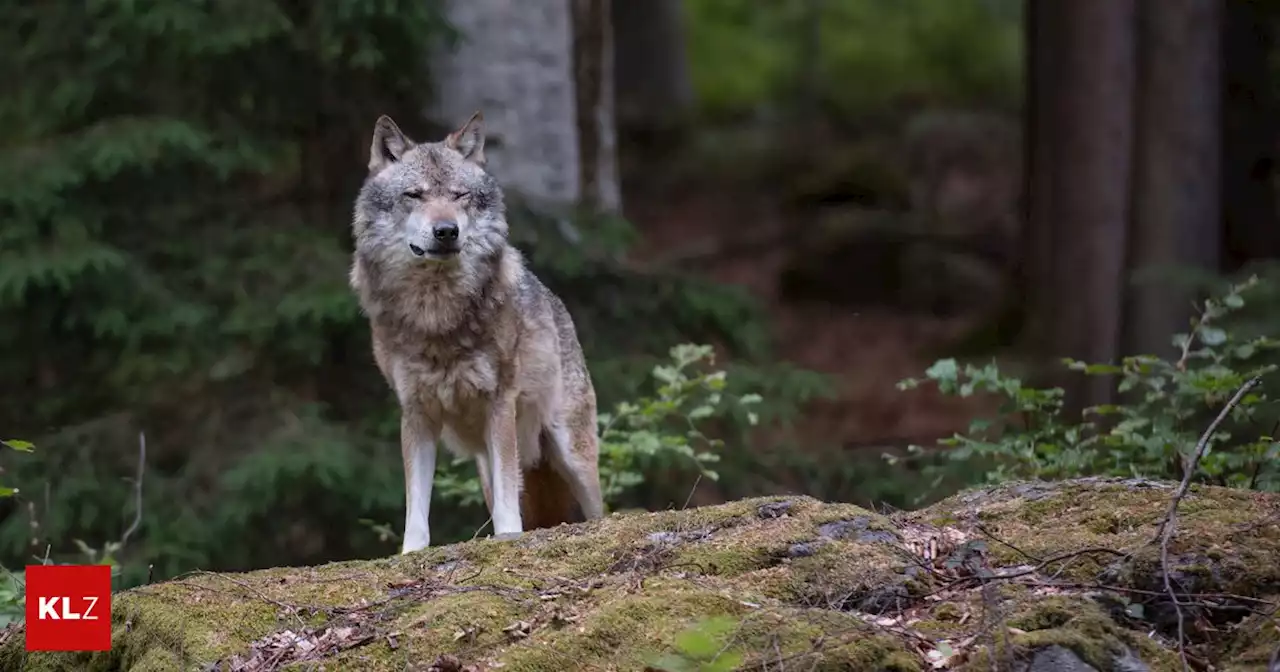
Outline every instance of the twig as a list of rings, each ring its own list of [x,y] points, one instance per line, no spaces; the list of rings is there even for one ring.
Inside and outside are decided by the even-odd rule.
[[[1178,648],[1184,672],[1190,668],[1185,647],[1185,618],[1176,592],[1173,588],[1168,566],[1169,546],[1176,524],[1178,506],[1189,490],[1191,481],[1208,446],[1211,437],[1218,427],[1249,391],[1260,383],[1260,377],[1255,376],[1244,383],[1227,403],[1199,439],[1194,454],[1184,470],[1183,479],[1171,500],[1165,517],[1160,526],[1159,537],[1161,560],[1161,568],[1165,592],[1172,601],[1177,616],[1178,632]]]
[[[1044,561],[1043,558],[1033,555],[1021,549],[1009,542],[1001,539],[980,524],[976,524],[976,529],[985,536],[993,541],[1009,548],[1030,560],[1040,563]]]
[[[1209,323],[1209,306],[1207,301],[1203,309],[1199,309],[1193,302],[1193,307],[1196,307],[1199,313],[1193,322],[1191,332],[1187,334],[1187,338],[1181,347],[1179,359],[1176,361],[1175,366],[1178,371],[1185,371],[1188,360],[1189,360],[1191,347],[1203,328]]]
[[[696,489],[700,483],[702,476],[700,472],[696,478],[694,483],[690,490],[688,495],[681,510],[687,509],[692,498],[696,491]]]
[[[929,594],[935,594],[954,588],[961,584],[975,582],[988,582],[1014,579],[1039,573],[1051,564],[1091,554],[1108,554],[1124,558],[1131,554],[1104,547],[1095,547],[1062,553],[1045,559],[1035,566],[1028,569],[1007,573],[993,573],[988,576],[968,576],[957,579]]]
[[[478,538],[481,532],[492,522],[492,518],[491,516],[475,530],[471,539],[473,541]]]
[[[314,612],[320,612],[325,611],[318,607],[295,605],[285,603],[267,596],[263,591],[247,583],[222,574],[200,570],[195,570],[187,574],[187,576],[208,576],[228,582],[241,588],[262,600],[275,606],[288,615],[293,617],[300,627],[305,628],[306,624],[301,617],[298,612],[303,609]],[[204,586],[183,580],[176,580],[171,583],[185,587],[220,592],[210,586]]]
[[[1148,590],[1101,583],[1090,583],[1048,581],[1028,584],[1060,589],[1092,590],[1155,597],[1163,597],[1167,595],[1162,591]],[[1220,609],[1224,607],[1209,603],[1209,601],[1223,601],[1227,600],[1258,605],[1275,606],[1273,602],[1266,599],[1231,593],[1181,593],[1182,598],[1197,600],[1196,605],[1212,609]],[[1266,614],[1267,610],[1249,609],[1253,614]]]
[[[1249,484],[1247,489],[1252,490],[1256,489],[1258,479],[1260,476],[1264,461],[1260,460],[1253,464],[1253,471],[1250,478]],[[1280,431],[1280,419],[1273,424],[1273,427],[1268,436],[1273,442],[1277,432]]]
[[[135,517],[129,526],[122,535],[118,545],[123,548],[131,535],[139,528],[142,520],[143,506],[142,497],[143,481],[145,470],[146,448],[145,432],[139,432],[139,448],[136,475],[134,484],[135,506]]]

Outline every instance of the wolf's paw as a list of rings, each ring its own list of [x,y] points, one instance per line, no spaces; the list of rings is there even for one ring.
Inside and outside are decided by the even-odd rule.
[[[514,540],[522,537],[522,532],[509,532],[505,533],[501,533],[493,535],[493,540],[506,541]]]

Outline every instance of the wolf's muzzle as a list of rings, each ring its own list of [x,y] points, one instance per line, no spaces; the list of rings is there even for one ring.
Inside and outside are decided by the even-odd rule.
[[[459,231],[457,224],[453,222],[444,221],[433,224],[431,231],[432,235],[431,240],[427,242],[426,247],[413,243],[409,244],[410,251],[417,257],[429,256],[434,257],[442,257],[451,256],[460,252],[458,243]]]

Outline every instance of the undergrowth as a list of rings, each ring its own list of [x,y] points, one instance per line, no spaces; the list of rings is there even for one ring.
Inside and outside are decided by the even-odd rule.
[[[1055,479],[1088,475],[1181,479],[1203,429],[1242,385],[1254,377],[1270,378],[1278,366],[1268,359],[1280,346],[1280,341],[1265,335],[1239,336],[1229,320],[1246,306],[1246,297],[1260,285],[1255,276],[1203,301],[1187,332],[1172,336],[1172,356],[1145,354],[1126,357],[1117,363],[1097,363],[1063,359],[1064,366],[1081,375],[1107,377],[1115,381],[1117,403],[1088,407],[1078,419],[1064,413],[1063,389],[1034,387],[1002,372],[996,363],[962,364],[951,358],[936,361],[922,379],[912,378],[899,382],[899,389],[911,389],[932,382],[943,394],[962,397],[988,393],[1002,400],[997,418],[972,419],[967,431],[939,442],[941,451],[911,445],[908,457],[885,455],[892,463],[918,458],[935,486],[958,470],[980,469],[983,482],[994,483],[1017,479]],[[1277,408],[1260,387],[1245,395],[1212,437],[1194,478],[1199,482],[1272,491],[1280,490],[1280,444],[1276,440]]]

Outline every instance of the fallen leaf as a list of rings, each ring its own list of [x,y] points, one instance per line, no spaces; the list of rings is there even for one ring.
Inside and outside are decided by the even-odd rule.
[[[528,637],[532,628],[532,624],[522,620],[503,628],[503,632],[514,638],[519,639]]]

